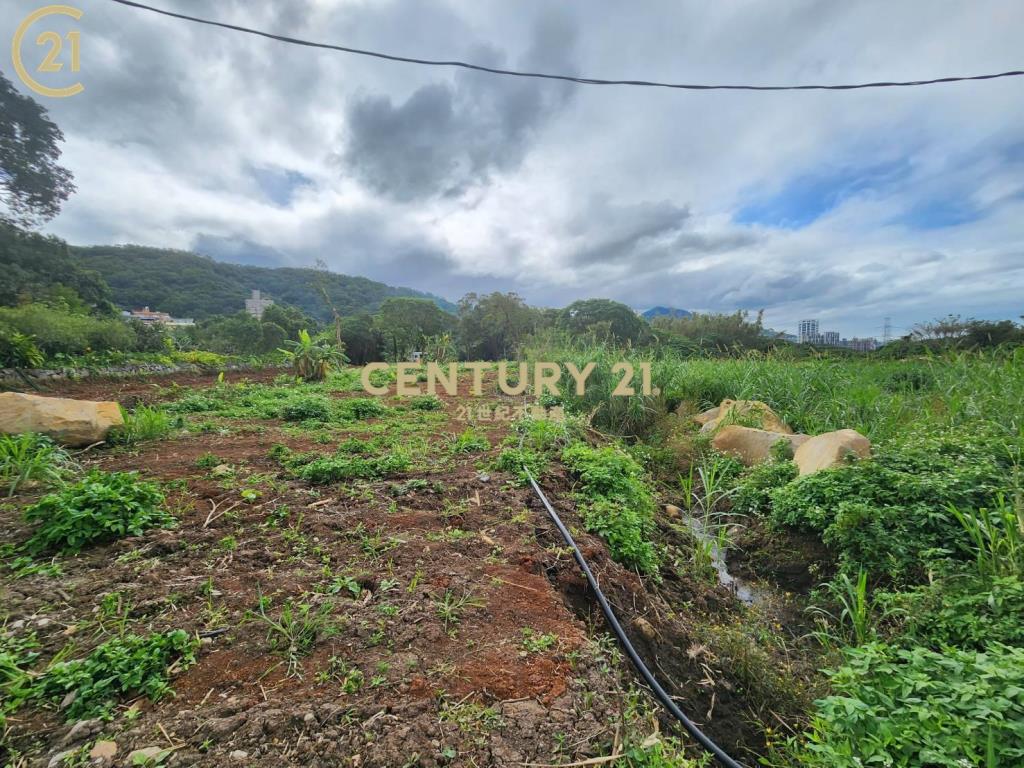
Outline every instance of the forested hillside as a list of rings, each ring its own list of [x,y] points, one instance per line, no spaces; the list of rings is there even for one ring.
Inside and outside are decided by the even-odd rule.
[[[454,312],[455,306],[446,300],[407,288],[397,288],[364,278],[349,276],[308,268],[269,268],[222,263],[190,252],[128,245],[112,246],[71,247],[71,253],[83,267],[98,272],[110,286],[115,303],[121,306],[147,306],[179,316],[201,319],[214,315],[232,314],[242,309],[251,290],[258,289],[277,302],[296,306],[309,315],[325,320],[331,317],[331,310],[324,298],[324,292],[336,310],[343,315],[375,310],[389,297],[423,297],[432,299],[443,309]]]

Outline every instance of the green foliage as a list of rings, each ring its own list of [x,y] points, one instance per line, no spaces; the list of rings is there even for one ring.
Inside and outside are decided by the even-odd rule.
[[[130,693],[142,694],[155,701],[170,691],[166,669],[176,660],[180,668],[186,668],[194,662],[199,640],[180,629],[144,637],[132,634],[116,637],[100,645],[84,659],[58,662],[47,669],[38,686],[38,696],[58,703],[71,692],[76,695],[63,714],[69,720],[108,716],[120,697]]]
[[[412,409],[422,411],[435,411],[444,409],[443,402],[438,397],[431,395],[421,395],[411,398],[409,404]]]
[[[58,354],[79,355],[92,351],[133,350],[137,348],[137,336],[132,327],[119,318],[105,318],[70,312],[66,309],[38,304],[28,304],[12,308],[0,307],[0,327],[7,327],[29,338],[46,355],[51,357]]]
[[[317,486],[355,479],[377,479],[394,475],[406,471],[412,465],[409,456],[403,452],[387,448],[385,453],[376,456],[370,452],[371,446],[361,441],[350,440],[340,445],[337,453],[331,457],[309,454],[295,454],[284,445],[275,445],[270,452],[270,456],[281,463],[295,476]]]
[[[35,343],[34,337],[0,326],[0,367],[21,369],[41,367],[45,360],[45,356]]]
[[[950,511],[967,533],[975,553],[975,562],[978,573],[983,577],[1024,576],[1024,499],[1017,498],[1017,504],[1009,503],[1002,494],[997,494],[993,507],[974,510],[961,510],[952,505]]]
[[[458,332],[459,346],[465,359],[476,360],[500,360],[513,358],[519,345],[536,326],[539,320],[537,311],[532,309],[516,294],[496,292],[482,296],[472,293],[467,294],[459,301],[458,308],[459,319]]]
[[[906,649],[879,643],[871,643],[845,651],[845,665],[830,674],[833,694],[817,702],[807,745],[801,752],[802,764],[824,768],[861,768],[866,765],[883,765],[898,768],[925,768],[975,766],[1015,766],[1024,761],[1024,649],[995,644],[982,652],[947,648],[940,652],[921,647]]]
[[[298,340],[285,342],[287,348],[279,350],[288,358],[296,375],[306,381],[323,381],[332,369],[348,361],[343,350],[325,340],[314,340],[306,329],[299,332]]]
[[[34,685],[29,670],[38,657],[35,634],[19,638],[0,629],[0,745],[5,725],[5,715],[15,712],[34,695]]]
[[[131,412],[126,412],[122,407],[122,414],[125,424],[112,430],[109,436],[109,441],[116,444],[133,445],[143,441],[159,439],[166,437],[182,426],[182,420],[180,416],[175,416],[160,408],[140,405]]]
[[[268,627],[267,641],[271,649],[283,655],[287,661],[289,675],[299,675],[300,659],[311,652],[319,639],[334,632],[329,621],[334,606],[329,602],[321,602],[318,606],[308,601],[296,601],[290,598],[285,601],[275,619],[266,613],[268,599],[261,596],[255,616]]]
[[[579,337],[583,337],[589,334],[595,340],[617,343],[637,343],[648,330],[647,325],[629,306],[607,299],[587,299],[574,302],[559,312],[557,322],[558,326]]]
[[[577,496],[585,527],[591,532],[599,534],[607,542],[613,559],[643,572],[653,572],[657,566],[657,557],[650,537],[653,529],[654,497],[648,486],[649,481],[640,465],[626,452],[615,446],[592,448],[580,441],[566,448],[562,453],[562,461],[579,477],[580,485]]]
[[[135,472],[107,472],[92,470],[79,481],[43,498],[25,510],[25,519],[40,523],[26,545],[30,551],[54,550],[64,553],[75,553],[90,544],[112,541],[128,536],[139,536],[150,528],[172,526],[176,521],[163,507],[165,497],[155,483],[141,481]]]
[[[791,461],[770,461],[755,466],[743,474],[736,486],[733,498],[733,509],[736,513],[767,515],[771,507],[770,500],[772,491],[784,486],[796,478],[798,474],[798,467]],[[780,440],[776,445],[787,442]]]
[[[388,298],[382,305],[374,320],[374,330],[383,340],[382,348],[391,361],[402,361],[412,351],[421,349],[426,339],[444,333],[452,324],[454,319],[430,300],[415,298]]]
[[[294,399],[287,402],[281,407],[280,416],[284,421],[329,421],[331,416],[331,401],[326,397],[314,395],[310,395]]]
[[[1012,458],[1004,443],[987,433],[948,432],[933,433],[922,430],[879,447],[874,459],[803,476],[769,493],[774,523],[822,533],[823,540],[839,553],[841,566],[847,573],[866,566],[874,577],[903,582],[920,580],[929,560],[943,554],[962,559],[973,556],[962,528],[949,508],[987,508],[1011,480]]]
[[[666,341],[687,355],[714,353],[727,353],[734,350],[764,350],[783,343],[763,334],[762,313],[758,313],[754,321],[750,321],[747,311],[738,311],[732,314],[693,313],[688,316],[655,318],[652,323],[656,333],[665,337]]]
[[[502,450],[496,462],[496,469],[513,474],[520,485],[528,485],[528,479],[523,469],[524,464],[535,478],[540,478],[553,454],[571,437],[566,424],[548,420],[527,418],[516,421],[513,425],[513,433],[505,439]]]
[[[378,417],[384,415],[389,409],[378,400],[367,397],[359,397],[343,399],[338,407],[339,416],[344,419],[359,420]]]
[[[24,433],[17,435],[0,435],[0,481],[7,486],[8,496],[13,496],[24,484],[36,482],[45,485],[56,485],[63,481],[76,467],[68,453],[62,448],[54,444],[50,438],[36,433]]]
[[[484,452],[490,449],[490,444],[486,437],[478,432],[472,427],[468,427],[461,433],[449,438],[450,449],[452,453],[475,453]]]

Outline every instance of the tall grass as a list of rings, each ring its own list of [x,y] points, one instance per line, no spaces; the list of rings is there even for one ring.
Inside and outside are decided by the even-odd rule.
[[[950,511],[963,527],[970,540],[976,556],[976,569],[983,578],[993,578],[1024,575],[1024,507],[1019,503],[1008,502],[1000,493],[997,497],[997,503],[993,509],[963,510],[951,506]]]
[[[8,497],[13,496],[26,484],[36,482],[45,485],[58,485],[75,469],[76,465],[64,449],[56,445],[46,436],[34,433],[24,433],[17,435],[0,435],[0,480],[6,487]]]
[[[752,352],[740,359],[682,359],[669,352],[618,350],[595,344],[568,344],[543,341],[524,350],[526,359],[598,364],[581,397],[570,387],[563,388],[562,399],[568,407],[591,415],[597,427],[625,435],[642,436],[648,433],[662,415],[685,401],[700,409],[712,407],[727,398],[763,400],[797,431],[813,434],[844,428],[856,429],[876,442],[898,436],[913,425],[939,428],[962,427],[984,420],[1015,441],[1024,440],[1024,347],[1009,355],[1003,352],[963,352],[901,360],[886,360],[866,358],[820,359],[795,359],[784,352],[771,354]],[[610,372],[613,364],[624,359],[634,363],[649,362],[658,396],[612,397],[618,377]]]

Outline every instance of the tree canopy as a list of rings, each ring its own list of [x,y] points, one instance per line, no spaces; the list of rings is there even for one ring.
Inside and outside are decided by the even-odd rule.
[[[561,311],[558,318],[558,325],[576,335],[592,334],[600,339],[605,339],[621,343],[635,343],[640,341],[648,327],[645,321],[641,318],[627,305],[607,299],[587,299],[574,302]]]

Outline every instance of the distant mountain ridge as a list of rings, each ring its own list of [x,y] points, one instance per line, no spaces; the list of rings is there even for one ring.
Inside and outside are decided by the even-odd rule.
[[[642,317],[649,320],[659,317],[671,317],[675,318],[684,317],[690,317],[693,313],[687,310],[663,306],[657,306],[649,309],[642,313]]]
[[[328,321],[333,314],[323,295],[325,291],[331,303],[343,316],[374,311],[389,297],[428,298],[445,311],[455,312],[455,305],[444,298],[407,288],[393,287],[370,279],[307,268],[249,266],[218,261],[192,252],[130,245],[102,246],[71,246],[69,254],[85,268],[97,272],[111,288],[114,302],[123,307],[149,307],[175,316],[202,319],[214,315],[231,314],[244,309],[244,302],[254,289],[262,291],[264,297],[297,307],[313,317]]]

